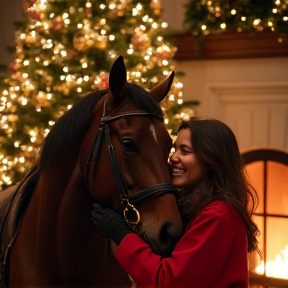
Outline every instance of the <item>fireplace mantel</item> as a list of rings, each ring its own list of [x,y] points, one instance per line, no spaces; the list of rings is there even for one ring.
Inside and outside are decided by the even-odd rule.
[[[175,35],[176,41],[176,45],[178,49],[174,57],[174,59],[178,61],[201,60],[249,58],[274,57],[284,57],[288,56],[288,39],[285,39],[281,42],[278,41],[279,36],[275,32],[269,31],[265,31],[259,32],[253,35],[249,35],[248,32],[238,32],[234,30],[226,31],[218,34],[212,33],[206,36],[205,35],[204,44],[200,53],[196,49],[197,44],[196,39],[190,32],[185,32]]]

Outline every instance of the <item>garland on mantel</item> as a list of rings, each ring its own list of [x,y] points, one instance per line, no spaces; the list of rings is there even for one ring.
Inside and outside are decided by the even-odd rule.
[[[251,34],[265,30],[275,31],[278,36],[278,41],[281,42],[288,37],[288,0],[221,0],[217,1],[211,0],[191,0],[185,5],[186,11],[184,21],[187,30],[192,32],[195,37],[200,37],[202,38],[210,33],[220,33],[223,31],[233,29],[239,31],[237,32],[247,31]]]

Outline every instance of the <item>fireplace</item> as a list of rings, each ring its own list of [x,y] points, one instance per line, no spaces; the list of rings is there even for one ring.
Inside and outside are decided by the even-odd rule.
[[[257,191],[259,198],[259,204],[253,216],[255,221],[258,225],[261,234],[259,238],[259,246],[262,254],[261,258],[257,253],[252,252],[249,258],[250,282],[250,287],[288,287],[288,153],[283,151],[267,149],[261,149],[248,152],[241,154],[245,164],[244,168],[250,179],[251,183]]]

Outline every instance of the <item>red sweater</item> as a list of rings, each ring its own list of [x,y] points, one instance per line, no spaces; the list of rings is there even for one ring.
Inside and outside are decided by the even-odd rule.
[[[154,254],[148,245],[139,237],[132,233],[125,236],[118,247],[115,256],[119,263],[126,271],[137,283],[137,287],[159,287],[190,288],[227,287],[240,288],[248,287],[248,267],[247,236],[243,221],[235,210],[226,204],[220,201],[216,201],[203,208],[194,220],[190,222],[185,233],[176,246],[170,258],[162,258],[158,255]]]

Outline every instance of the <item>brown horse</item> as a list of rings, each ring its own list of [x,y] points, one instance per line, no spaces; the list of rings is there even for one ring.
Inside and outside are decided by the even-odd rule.
[[[100,90],[88,95],[60,118],[46,138],[34,176],[35,186],[22,220],[20,228],[11,251],[9,287],[13,288],[26,287],[124,287],[127,282],[127,275],[114,258],[110,241],[100,236],[91,219],[92,205],[95,201],[108,205],[119,211],[123,210],[121,200],[127,204],[126,210],[134,205],[141,217],[140,224],[143,235],[155,252],[161,255],[169,254],[182,233],[182,223],[171,182],[170,173],[167,161],[171,146],[171,140],[163,123],[163,115],[158,103],[165,98],[173,81],[174,73],[148,93],[138,85],[126,82],[126,70],[122,55],[113,64],[109,79],[109,89]]]

